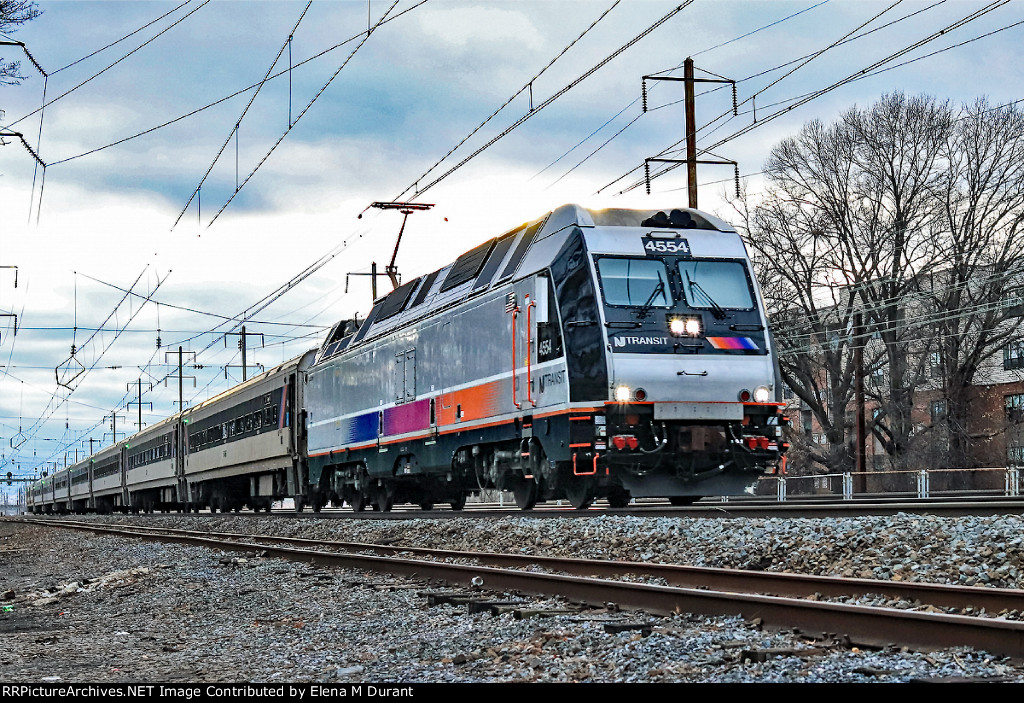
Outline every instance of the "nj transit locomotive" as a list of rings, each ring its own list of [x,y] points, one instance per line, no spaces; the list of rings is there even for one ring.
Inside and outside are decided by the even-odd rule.
[[[633,497],[665,497],[681,505],[705,495],[740,494],[778,462],[785,447],[780,440],[781,408],[775,354],[746,250],[734,228],[707,213],[686,209],[661,212],[586,209],[568,205],[469,250],[449,266],[406,283],[377,301],[364,322],[339,322],[319,349],[268,373],[273,392],[255,391],[256,378],[168,421],[186,441],[174,458],[176,478],[135,491],[133,474],[126,472],[122,506],[139,510],[138,499],[160,507],[263,507],[286,495],[317,510],[329,503],[389,510],[395,502],[463,508],[467,495],[493,488],[511,491],[521,509],[556,497],[582,509],[600,497],[621,508]],[[243,398],[278,409],[276,426],[265,418],[259,429],[230,433],[227,417]],[[56,474],[41,487],[42,505],[57,507]],[[194,464],[207,446],[217,447],[216,461]],[[262,427],[275,432],[286,453],[264,440]]]

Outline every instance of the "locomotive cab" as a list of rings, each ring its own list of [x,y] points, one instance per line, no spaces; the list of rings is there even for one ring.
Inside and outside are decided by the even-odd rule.
[[[600,395],[594,387],[579,392],[604,401],[604,412],[595,413],[587,428],[577,426],[572,455],[572,477],[565,482],[570,500],[580,494],[605,495],[615,505],[625,497],[666,496],[679,505],[703,496],[744,492],[781,456],[779,391],[763,306],[744,245],[733,228],[710,215],[692,210],[649,213],[625,210],[589,212],[595,225],[578,229],[578,247],[585,247],[595,285],[589,313],[595,324],[587,326],[591,340],[580,339],[579,301],[563,295],[570,309],[563,317],[569,366],[585,347],[594,352],[594,337],[600,335],[607,369]],[[576,375],[592,378],[597,375],[578,366]]]

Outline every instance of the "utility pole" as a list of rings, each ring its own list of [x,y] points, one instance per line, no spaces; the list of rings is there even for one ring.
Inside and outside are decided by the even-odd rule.
[[[13,317],[14,326],[13,329],[14,336],[17,336],[18,326],[18,316],[14,313],[4,313],[0,312],[0,317]],[[17,275],[18,271],[18,267],[14,265],[0,265],[0,269],[14,269],[14,288],[17,288],[18,279]]]
[[[142,382],[141,378],[137,382],[137,398],[138,398],[137,402],[129,402],[128,407],[133,404],[138,405],[138,427],[141,432],[143,426],[142,419],[142,408],[143,404],[141,400],[142,392]],[[127,389],[129,392],[133,389],[131,387],[136,384],[128,384]],[[150,410],[154,409],[151,402],[147,402],[146,404],[150,405]],[[152,391],[152,384],[150,384],[149,390]]]
[[[167,382],[167,378],[177,378],[178,382],[178,402],[179,411],[184,410],[183,397],[183,380],[187,378],[193,380],[193,386],[196,387],[196,376],[183,376],[183,359],[185,355],[192,355],[193,365],[196,357],[194,351],[183,351],[183,347],[179,346],[177,352],[165,352],[165,363],[167,363],[169,357],[173,355],[177,355],[177,360],[178,372],[176,376],[171,375],[164,379],[165,387]]]
[[[247,345],[246,340],[247,336],[259,336],[261,341],[261,348],[264,344],[263,333],[251,333],[247,335],[245,326],[243,325],[240,333],[236,333],[230,332],[225,334],[225,348],[227,345],[227,337],[230,335],[236,335],[240,337],[238,344],[242,355],[242,377],[243,383],[247,378],[247,364],[246,359]],[[225,367],[225,377],[227,377],[227,369],[233,365],[229,365]],[[255,367],[261,370],[264,368],[260,365],[256,363]]]
[[[694,83],[728,83],[733,85],[733,114],[737,115],[737,110],[735,81],[728,79],[717,79],[695,78],[693,59],[688,57],[684,62],[684,74],[682,78],[675,76],[646,75],[642,77],[643,112],[647,112],[647,95],[646,80],[658,80],[684,82],[686,160],[653,157],[645,159],[644,169],[647,195],[651,193],[650,182],[650,163],[686,164],[688,177],[688,206],[694,209],[698,208],[697,189],[697,164],[734,165],[737,197],[739,197],[739,172],[737,162],[728,160],[697,160]]]
[[[369,273],[351,272],[346,274],[346,280],[345,293],[348,293],[349,280],[349,276],[370,276],[371,280],[371,288],[372,300],[376,301],[378,296],[377,285],[377,276],[389,275],[387,274],[379,274],[377,268],[377,264],[375,261],[371,263],[371,272]]]
[[[856,431],[855,464],[858,477],[857,483],[862,493],[867,493],[866,460],[866,435],[863,352],[865,342],[862,313],[858,311],[854,315],[854,355],[855,377],[855,415]]]
[[[117,438],[116,425],[118,416],[115,410],[111,415],[102,417],[105,420],[110,417],[112,422],[111,426],[112,428],[113,444],[117,444]],[[104,437],[105,437],[107,433],[104,433]],[[125,419],[122,415],[122,420]]]

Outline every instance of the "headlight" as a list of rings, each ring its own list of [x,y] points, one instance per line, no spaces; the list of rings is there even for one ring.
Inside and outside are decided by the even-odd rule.
[[[771,399],[771,390],[766,386],[758,386],[754,391],[753,397],[755,402],[762,403],[768,403]]]
[[[696,316],[688,316],[684,317],[673,317],[669,319],[669,331],[674,336],[680,337],[685,336],[696,337],[702,335],[702,326],[700,317]]]
[[[632,393],[630,387],[624,385],[620,385],[615,388],[614,397],[617,402],[627,402],[631,399]]]

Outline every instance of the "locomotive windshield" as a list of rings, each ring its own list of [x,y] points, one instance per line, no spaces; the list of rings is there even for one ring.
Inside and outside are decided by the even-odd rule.
[[[604,257],[597,262],[605,300],[610,305],[635,306],[669,308],[673,303],[668,285],[668,274],[664,263],[660,260]]]
[[[708,308],[713,310],[728,309],[752,309],[754,305],[749,281],[743,262],[733,261],[681,260],[678,265],[684,293],[688,304],[694,308]]]

